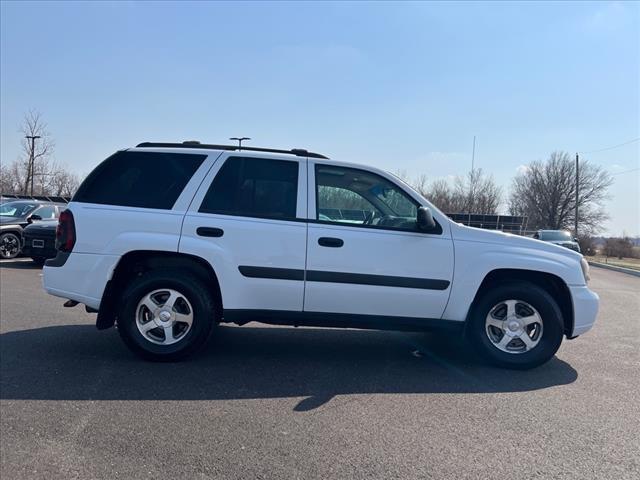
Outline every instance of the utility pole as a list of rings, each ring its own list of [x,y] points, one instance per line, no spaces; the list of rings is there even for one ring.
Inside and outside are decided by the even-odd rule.
[[[471,226],[471,215],[473,196],[473,179],[474,167],[475,153],[476,137],[474,134],[473,141],[472,154],[471,171],[469,196],[468,219],[468,226]]]
[[[473,174],[474,168],[475,150],[476,141],[476,137],[474,134],[473,141],[472,158],[472,166],[471,170]]]
[[[580,154],[576,153],[576,163],[575,168],[576,172],[575,181],[575,219],[574,228],[575,238],[578,238],[578,212],[579,190],[579,155]]]
[[[28,135],[24,138],[31,140],[30,157],[30,163],[29,161],[30,167],[30,195],[33,196],[33,188],[35,169],[34,163],[35,159],[35,154],[34,150],[35,146],[35,139],[41,138],[41,136],[35,135]]]
[[[249,137],[231,137],[228,139],[238,141],[239,145],[238,146],[239,148],[237,149],[241,150],[242,146],[242,141],[247,140],[251,140],[251,138]]]

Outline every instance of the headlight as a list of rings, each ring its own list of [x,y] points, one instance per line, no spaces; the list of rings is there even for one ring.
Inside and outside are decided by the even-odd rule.
[[[582,257],[580,263],[583,275],[586,283],[590,280],[590,276],[589,271],[590,271],[590,267],[588,263],[584,257]]]

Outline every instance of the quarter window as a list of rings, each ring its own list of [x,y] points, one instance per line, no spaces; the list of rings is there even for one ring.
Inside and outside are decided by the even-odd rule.
[[[388,229],[411,230],[416,230],[417,203],[396,185],[382,177],[373,173],[362,170],[320,164],[316,164],[315,171],[316,181],[317,221],[334,222],[356,225],[365,225]]]
[[[171,209],[188,182],[207,155],[194,154],[129,151],[122,151],[114,154],[95,168],[79,188],[73,198],[73,202],[80,202],[161,209]]]
[[[299,166],[297,161],[276,160],[247,157],[229,157],[216,176],[205,196],[199,211],[205,213],[212,213],[241,216],[280,219],[294,219],[296,215],[298,179],[298,172]]]

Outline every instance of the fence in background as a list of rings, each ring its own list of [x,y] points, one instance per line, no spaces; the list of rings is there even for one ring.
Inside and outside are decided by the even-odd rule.
[[[6,194],[0,194],[0,198],[3,202],[9,200],[35,200],[52,202],[59,203],[69,203],[71,197],[57,196],[48,196],[28,195]]]
[[[527,217],[521,216],[495,215],[486,215],[458,213],[454,214],[446,214],[449,218],[458,223],[477,228],[496,230],[521,235],[529,235],[535,232],[527,230]],[[369,217],[372,213],[367,211],[358,209],[347,209],[327,208],[325,209],[320,209],[320,214],[328,217],[331,219],[338,219],[350,221],[363,221]]]
[[[457,213],[455,214],[447,214],[447,216],[457,223],[461,223],[468,226],[485,229],[496,230],[521,235],[525,235],[533,232],[527,231],[527,217],[521,216],[499,215],[489,215],[473,214]]]

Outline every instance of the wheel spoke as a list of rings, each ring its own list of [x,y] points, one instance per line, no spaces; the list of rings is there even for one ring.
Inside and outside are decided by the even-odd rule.
[[[486,323],[489,325],[499,328],[500,330],[504,330],[504,322],[490,315],[487,318]]]
[[[527,351],[531,349],[535,346],[536,343],[532,340],[526,332],[522,333],[519,338],[525,345]]]
[[[529,325],[537,323],[541,323],[541,321],[539,315],[535,313],[532,313],[534,314],[525,317],[521,317],[523,321],[524,319],[525,325]]]
[[[150,295],[148,295],[143,298],[142,303],[151,312],[152,316],[154,312],[158,307],[158,306],[153,300]]]
[[[507,317],[512,317],[516,316],[516,307],[517,301],[515,300],[507,300],[504,302],[507,308]]]
[[[158,327],[154,320],[151,320],[146,323],[142,325],[140,325],[140,328],[143,333],[146,333],[151,330]]]
[[[189,325],[191,325],[193,320],[193,316],[192,313],[187,314],[177,313],[178,312],[174,313],[176,321],[176,322],[185,323]]]
[[[169,325],[164,327],[165,340],[164,343],[172,343],[175,339],[173,333],[173,324]]]
[[[174,291],[170,291],[170,295],[164,303],[163,307],[168,307],[173,309],[176,301],[179,297],[180,298],[178,293]]]
[[[498,343],[497,346],[501,348],[506,348],[506,347],[510,342],[512,339],[513,338],[507,335],[505,333],[502,338]]]

